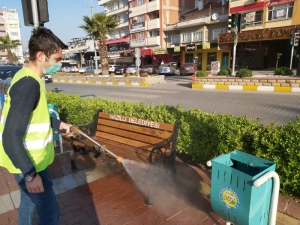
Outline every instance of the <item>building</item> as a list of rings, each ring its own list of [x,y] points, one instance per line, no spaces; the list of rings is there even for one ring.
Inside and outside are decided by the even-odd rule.
[[[217,42],[219,34],[227,32],[228,20],[228,2],[224,0],[200,0],[202,1],[197,0],[192,10],[182,13],[178,22],[174,23],[169,23],[164,26],[164,31],[166,39],[167,54],[164,60],[184,63],[191,62],[196,64],[198,70],[211,70],[211,63],[219,60],[221,68],[228,68],[230,65],[230,56],[231,48],[227,46],[220,49]]]
[[[6,9],[4,6],[0,11],[0,36],[2,37],[8,34],[12,40],[20,40],[21,42],[21,36],[19,18],[16,9]],[[15,53],[18,58],[18,63],[23,65],[24,61],[22,47],[21,45],[16,48],[12,49],[12,53]],[[0,51],[0,64],[4,64],[7,63],[7,52],[5,51]]]
[[[242,68],[247,67],[251,69],[257,69],[272,68],[276,67],[277,59],[277,53],[281,53],[282,55],[278,61],[278,66],[285,66],[289,67],[291,59],[292,47],[290,44],[290,39],[295,27],[300,26],[300,16],[296,16],[300,11],[300,6],[299,1],[287,0],[263,0],[255,1],[242,0],[238,1],[230,1],[229,6],[229,14],[241,14],[242,31],[238,35],[236,68]],[[233,46],[234,37],[233,33],[228,33],[226,34],[220,34],[218,41],[220,47]],[[295,62],[299,60],[299,50],[295,49],[295,55],[292,56],[294,63],[293,67],[296,67]]]
[[[113,33],[107,36],[107,41],[106,41],[108,53],[108,62],[111,64],[127,65],[132,64],[133,60],[133,55],[130,50],[129,41],[129,21],[128,0],[98,0],[98,5],[104,6],[104,11],[107,16],[111,15],[115,15],[119,18],[120,22]]]

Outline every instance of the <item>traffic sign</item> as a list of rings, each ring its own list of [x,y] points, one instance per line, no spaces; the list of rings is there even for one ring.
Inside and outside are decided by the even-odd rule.
[[[140,66],[141,63],[141,59],[140,58],[136,58],[135,62],[136,66]]]

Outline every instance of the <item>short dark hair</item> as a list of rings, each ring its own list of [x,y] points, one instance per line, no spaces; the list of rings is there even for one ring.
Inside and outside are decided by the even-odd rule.
[[[65,49],[69,47],[66,45],[55,35],[53,33],[51,30],[44,27],[37,27],[39,28],[34,28],[28,44],[30,60],[34,61],[35,59],[36,61],[36,53],[39,51],[43,51],[48,58],[51,54],[58,52],[60,48]]]

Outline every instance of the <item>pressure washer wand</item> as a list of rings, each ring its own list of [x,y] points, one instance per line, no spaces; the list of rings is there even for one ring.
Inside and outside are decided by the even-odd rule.
[[[104,150],[117,159],[118,162],[122,162],[123,160],[123,158],[119,156],[118,156],[109,150],[104,146],[103,146],[97,142],[92,138],[86,134],[77,127],[75,126],[73,126],[69,129],[75,134],[82,135],[92,142],[98,146],[102,149]]]

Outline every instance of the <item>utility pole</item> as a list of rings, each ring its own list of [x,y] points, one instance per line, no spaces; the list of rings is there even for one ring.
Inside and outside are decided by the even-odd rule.
[[[98,65],[97,54],[96,43],[95,43],[96,41],[92,35],[92,38],[94,47],[94,51],[95,63],[95,68],[97,72],[98,70]],[[93,16],[93,5],[92,0],[91,1],[91,6],[90,4],[91,12],[91,19]]]
[[[236,56],[236,49],[238,38],[237,30],[236,27],[232,29],[235,29],[234,34],[234,42],[233,51],[233,55],[232,70],[232,74],[230,75],[235,76],[235,72]]]
[[[37,4],[37,0],[31,0],[32,12],[33,18],[34,28],[38,28],[39,26],[39,22],[38,11]]]

